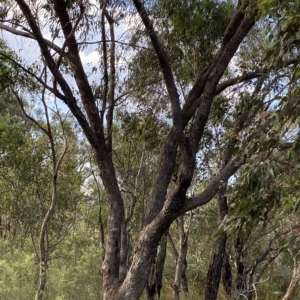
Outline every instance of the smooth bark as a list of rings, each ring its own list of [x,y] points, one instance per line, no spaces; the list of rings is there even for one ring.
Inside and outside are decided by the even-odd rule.
[[[187,231],[185,231],[184,226],[184,218],[182,215],[177,218],[177,223],[179,235],[179,246],[180,244],[179,251],[177,257],[177,261],[176,266],[174,283],[173,288],[173,300],[179,300],[180,298],[180,292],[183,290],[186,294],[188,291],[186,277],[186,273],[187,263],[186,258],[188,250],[188,244],[189,228],[191,223],[191,219],[192,215],[191,214],[190,219]],[[183,279],[185,279],[185,281],[183,284]]]

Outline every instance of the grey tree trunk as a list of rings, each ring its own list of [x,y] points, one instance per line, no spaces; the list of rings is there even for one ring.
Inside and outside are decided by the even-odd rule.
[[[300,266],[299,262],[296,257],[293,257],[294,263],[294,267],[292,277],[289,285],[284,296],[283,296],[282,300],[292,300],[294,295],[300,279]]]
[[[160,298],[163,281],[163,275],[165,262],[167,251],[167,231],[162,237],[160,241],[159,248],[155,263],[153,266],[148,285],[147,286],[147,293],[148,299],[151,299]]]
[[[179,252],[177,256],[177,260],[176,267],[174,283],[173,288],[173,300],[179,300],[180,298],[180,292],[183,291],[188,294],[188,290],[186,276],[187,263],[186,258],[188,250],[188,240],[190,223],[192,214],[191,213],[189,223],[187,231],[185,231],[184,226],[184,217],[182,216],[178,217],[177,220],[178,229],[179,235]]]

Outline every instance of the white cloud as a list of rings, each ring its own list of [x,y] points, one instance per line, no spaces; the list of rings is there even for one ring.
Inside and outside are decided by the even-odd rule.
[[[94,51],[88,54],[83,53],[85,52],[80,51],[80,57],[83,64],[84,65],[92,65],[96,64],[98,65],[100,58],[99,53],[96,51]]]

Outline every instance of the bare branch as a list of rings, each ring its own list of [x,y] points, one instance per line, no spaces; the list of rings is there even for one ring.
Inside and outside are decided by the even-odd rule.
[[[65,95],[65,102],[81,126],[91,144],[93,145],[98,144],[94,134],[91,129],[84,115],[78,106],[72,92],[70,87],[62,75],[57,66],[48,48],[48,45],[43,37],[39,27],[32,13],[30,8],[24,0],[16,0],[19,6],[26,18],[39,45],[48,67],[55,79],[59,84],[61,88]]]
[[[35,40],[37,40],[34,34],[33,34],[28,31],[28,32],[15,29],[9,26],[0,23],[0,29],[2,29],[13,34]],[[61,48],[52,42],[46,39],[44,39],[45,44],[58,53],[62,53],[63,56],[67,54],[61,50],[63,49]]]
[[[186,199],[185,204],[181,211],[182,213],[203,205],[209,202],[216,194],[222,185],[228,181],[228,180],[246,161],[245,157],[236,157],[229,161],[225,167],[221,170],[219,174],[212,179],[204,191],[197,196]]]
[[[107,140],[106,142],[108,150],[111,154],[112,148],[112,134],[113,120],[113,116],[115,104],[115,93],[116,79],[115,58],[115,46],[114,21],[113,19],[105,9],[105,16],[108,21],[110,29],[110,35],[112,42],[110,46],[110,66],[109,68],[110,72],[109,76],[110,80],[109,92],[108,97],[109,105],[106,117],[107,123]]]
[[[103,78],[104,82],[103,93],[102,106],[101,117],[103,120],[106,108],[108,95],[108,69],[108,61],[106,36],[105,21],[105,12],[104,12],[106,7],[107,1],[104,1],[103,7],[101,15],[101,27],[102,41],[103,61]]]
[[[39,77],[28,69],[23,66],[15,60],[5,54],[1,52],[0,51],[0,55],[11,61],[14,64],[21,69],[26,73],[34,78],[40,83],[48,90],[52,93],[58,98],[64,101],[65,101],[65,97],[56,89],[53,88],[48,85]]]
[[[49,136],[49,134],[48,129],[44,128],[37,120],[33,118],[29,115],[27,113],[25,109],[23,100],[21,98],[18,94],[11,85],[10,88],[17,100],[21,108],[23,113],[27,119],[31,121],[33,123],[40,129],[48,136]]]
[[[271,72],[276,70],[276,68],[272,67],[270,68],[258,69],[258,70],[251,72],[246,72],[239,76],[226,80],[218,85],[216,89],[215,95],[219,94],[227,88],[231,86],[235,85],[239,83],[248,81],[253,79],[258,78]],[[299,56],[296,58],[290,59],[283,62],[280,66],[280,68],[290,66],[290,65],[298,63],[300,60]]]

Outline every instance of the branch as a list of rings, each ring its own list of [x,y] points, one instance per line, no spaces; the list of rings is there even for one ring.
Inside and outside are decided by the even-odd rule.
[[[97,140],[88,123],[85,116],[81,110],[78,106],[75,98],[70,87],[62,75],[57,66],[48,48],[48,45],[43,36],[40,29],[37,24],[35,17],[33,16],[30,8],[27,3],[23,0],[16,0],[19,6],[27,20],[29,25],[32,30],[33,34],[39,45],[48,67],[56,81],[58,82],[65,96],[64,102],[65,102],[81,126],[88,139],[92,145],[97,144]]]
[[[80,14],[76,21],[74,26],[69,34],[66,38],[60,52],[59,51],[59,56],[57,64],[58,68],[59,67],[61,63],[63,57],[64,51],[70,38],[74,36],[76,30],[80,22],[83,17],[85,10],[85,8],[82,4],[80,7]]]
[[[89,42],[87,41],[78,42],[75,44],[80,45],[90,45],[99,44],[103,42],[108,42],[106,43],[114,42],[110,39],[104,39],[106,40],[101,40]],[[138,45],[133,45],[129,43],[125,42],[117,41],[113,41],[116,43],[122,45],[129,46],[133,48],[143,49],[145,50],[149,50],[149,48],[144,46]]]
[[[222,185],[229,180],[229,179],[246,161],[245,157],[238,156],[229,161],[226,166],[222,169],[218,175],[212,179],[204,191],[197,196],[186,199],[185,203],[183,207],[180,211],[180,213],[183,213],[203,205],[209,202],[216,194]]]
[[[219,94],[227,88],[242,82],[248,81],[252,79],[260,77],[272,71],[278,70],[279,68],[286,67],[299,62],[300,58],[298,56],[297,58],[293,58],[285,61],[279,66],[278,65],[275,69],[274,67],[261,69],[251,72],[246,72],[239,76],[232,78],[229,79],[219,84],[216,89],[215,95]]]
[[[264,74],[263,71],[253,71],[255,72],[243,73],[243,75],[232,78],[229,79],[219,84],[216,88],[215,95],[217,95],[219,94],[227,88],[231,86],[235,85],[242,82],[248,81],[252,79],[257,78],[263,75]]]
[[[190,142],[193,148],[193,153],[186,156],[180,170],[182,170],[182,176],[177,176],[178,182],[173,192],[173,197],[179,199],[185,198],[185,193],[191,182],[195,165],[195,157],[205,126],[207,122],[216,87],[220,79],[243,39],[248,33],[254,24],[256,12],[251,10],[244,18],[239,28],[235,28],[231,40],[226,43],[226,47],[220,50],[206,70],[204,70],[197,80],[189,94],[187,100],[182,109],[183,126],[185,127],[197,111],[197,124],[193,127]],[[176,133],[173,127],[166,140],[158,159],[157,167],[157,171],[153,181],[153,186],[146,208],[144,225],[149,224],[157,215],[164,205],[166,195],[166,191],[170,181],[174,168],[175,162],[177,155],[177,148],[178,142],[176,138]],[[203,94],[203,97],[199,97]]]
[[[69,57],[68,61],[74,76],[81,98],[84,107],[89,121],[90,126],[93,132],[97,132],[97,134],[101,140],[101,145],[104,140],[103,121],[100,117],[93,92],[85,71],[79,54],[79,50],[76,39],[73,33],[74,28],[71,21],[70,17],[66,8],[61,5],[62,2],[59,0],[53,0],[54,8],[65,38],[69,42],[67,43],[68,49]],[[85,8],[81,7],[81,12]],[[16,0],[19,1],[24,1],[22,0]]]
[[[49,131],[40,124],[37,120],[33,118],[29,115],[27,113],[25,110],[23,101],[18,94],[13,88],[11,85],[10,88],[17,100],[20,106],[25,117],[33,123],[39,128],[49,137]]]
[[[115,58],[115,36],[114,21],[105,8],[104,14],[105,12],[105,16],[108,21],[110,30],[110,34],[112,42],[110,46],[110,69],[109,67],[110,72],[109,76],[110,80],[109,92],[108,97],[109,105],[108,110],[106,115],[107,127],[107,136],[106,140],[107,147],[110,153],[111,153],[112,149],[112,136],[113,120],[113,116],[115,104],[115,93],[116,79]]]
[[[285,248],[285,246],[283,246],[276,249],[274,249],[274,253],[275,252],[272,256],[272,253],[268,258],[266,262],[262,267],[259,273],[257,274],[255,282],[259,282],[260,278],[263,276],[264,272],[269,265],[280,255]]]
[[[28,38],[35,40],[37,40],[34,34],[27,32],[15,29],[1,23],[0,24],[0,29],[2,29],[15,35],[16,35]],[[44,41],[50,48],[59,53],[63,52],[62,51],[62,48],[61,48],[52,42],[46,39],[44,39]],[[61,54],[66,55],[65,51]]]
[[[0,55],[4,57],[9,60],[21,69],[26,73],[33,77],[34,78],[40,83],[48,90],[53,93],[56,97],[64,101],[65,101],[65,97],[56,89],[53,88],[49,86],[39,77],[29,70],[13,59],[5,54],[1,52],[0,51]]]
[[[103,41],[102,41],[103,61],[103,81],[104,79],[102,106],[101,114],[101,118],[103,119],[107,104],[108,92],[108,83],[109,79],[108,72],[108,64],[107,45],[106,39],[105,20],[105,13],[104,11],[106,7],[108,1],[104,1],[103,8],[101,15],[101,22],[100,24],[101,28],[101,32]]]
[[[157,56],[169,95],[171,103],[172,111],[172,118],[176,136],[178,143],[182,150],[186,149],[185,148],[185,137],[183,131],[183,127],[182,116],[179,97],[177,89],[175,83],[174,78],[169,61],[168,57],[161,44],[154,29],[153,25],[146,11],[144,6],[140,0],[132,0],[146,28]]]
[[[226,30],[222,45],[220,49],[206,70],[203,71],[195,83],[188,95],[187,100],[184,105],[182,110],[183,112],[184,124],[190,120],[199,106],[204,100],[200,98],[203,93],[204,95],[204,90],[208,91],[210,90],[211,95],[208,96],[213,97],[215,94],[215,90],[218,83],[229,63],[232,58],[233,57],[242,41],[251,29],[255,23],[255,17],[257,13],[254,0],[251,0],[249,5],[249,1],[244,1],[242,11],[240,4],[236,9],[236,11],[231,21]]]
[[[57,175],[63,159],[66,154],[67,150],[67,145],[68,147],[66,135],[63,125],[63,123],[64,123],[60,114],[59,111],[56,101],[55,100],[56,112],[57,110],[57,115],[59,119],[62,130],[63,135],[64,147],[62,152],[57,162],[55,170],[55,174]]]

